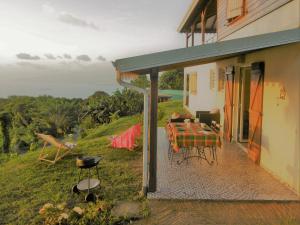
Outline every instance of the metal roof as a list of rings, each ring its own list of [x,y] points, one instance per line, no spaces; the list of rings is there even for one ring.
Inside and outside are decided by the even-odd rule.
[[[113,64],[119,72],[133,72],[141,74],[149,73],[152,68],[159,68],[160,71],[177,68],[202,64],[212,62],[223,59],[259,50],[277,46],[300,42],[300,28],[272,33],[270,33],[254,36],[224,41],[208,44],[192,47],[160,52],[116,60]]]

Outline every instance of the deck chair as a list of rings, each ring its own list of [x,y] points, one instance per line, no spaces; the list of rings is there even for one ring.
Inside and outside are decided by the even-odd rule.
[[[36,133],[36,134],[40,139],[44,141],[44,143],[43,147],[39,156],[39,160],[41,161],[45,161],[54,164],[65,156],[70,153],[70,151],[77,145],[73,143],[67,143],[69,142],[63,143],[56,139],[52,136],[39,133]],[[47,159],[48,154],[44,154],[45,149],[48,143],[56,147],[56,154],[54,159],[52,160],[48,158]]]
[[[136,147],[135,141],[137,140],[135,139],[141,136],[141,125],[139,124],[137,124],[131,127],[121,134],[117,136],[113,136],[109,138],[111,143],[110,144],[111,147],[116,148],[122,148],[127,149],[131,151]]]

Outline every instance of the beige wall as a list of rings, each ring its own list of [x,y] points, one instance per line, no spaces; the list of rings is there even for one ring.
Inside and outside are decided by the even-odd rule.
[[[299,139],[299,112],[300,94],[299,90],[300,68],[300,44],[284,47],[280,47],[278,50],[274,49],[261,53],[249,55],[246,60],[252,61],[257,58],[263,58],[266,62],[266,69],[264,91],[264,108],[262,143],[261,165],[272,172],[286,182],[300,193],[299,185],[300,171],[300,150],[298,145]],[[281,87],[285,88],[287,92],[286,100],[279,100],[279,95]]]
[[[243,27],[233,33],[229,34],[228,36],[222,37],[218,40],[221,41],[233,39],[255,35],[286,30],[290,29],[299,28],[300,26],[300,0],[293,0],[270,13]]]
[[[236,58],[224,61],[218,62],[217,65],[224,68],[228,65],[235,65],[237,68],[241,66],[249,66],[252,62],[265,61],[265,67],[264,97],[263,110],[262,139],[261,166],[284,182],[290,186],[300,194],[300,146],[299,142],[300,136],[300,83],[300,43],[287,46],[283,46],[261,51],[246,55],[245,63],[239,65]],[[219,91],[217,98],[217,103],[219,107],[223,107],[224,103],[224,91]],[[236,107],[238,102],[238,78],[239,74],[237,69],[235,88],[235,93],[234,98]],[[233,129],[234,141],[237,137],[237,109],[234,109],[235,114]],[[283,86],[287,92],[286,100],[279,99],[280,90]]]
[[[212,91],[210,88],[210,71],[211,69],[215,71],[216,72],[216,63],[211,63],[209,64],[202,65],[200,66],[188,67],[184,69],[185,77],[185,83],[184,87],[186,87],[186,78],[187,74],[191,74],[192,73],[197,72],[197,94],[193,96],[190,92],[189,95],[189,105],[188,109],[193,115],[197,111],[201,111],[205,110],[209,111],[215,107],[216,91],[216,80],[215,83],[215,87]],[[186,91],[184,91],[184,96],[186,93]],[[216,73],[216,78],[217,78],[217,74]]]

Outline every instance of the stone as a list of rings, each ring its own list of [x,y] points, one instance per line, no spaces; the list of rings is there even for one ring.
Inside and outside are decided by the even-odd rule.
[[[128,201],[122,201],[124,202],[119,202],[112,208],[111,212],[112,216],[116,217],[117,218],[130,218],[128,219],[135,218],[141,218],[142,205],[140,202]]]

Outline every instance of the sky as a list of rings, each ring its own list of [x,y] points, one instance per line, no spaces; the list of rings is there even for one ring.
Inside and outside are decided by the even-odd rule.
[[[117,59],[171,49],[184,47],[185,42],[184,35],[177,33],[177,28],[192,0],[68,0],[0,0],[1,11],[0,16],[0,97],[6,97],[12,95],[29,95],[34,96],[47,94],[48,95],[68,97],[87,97],[97,90],[103,90],[110,93],[119,87],[115,80],[114,70],[111,62]]]

